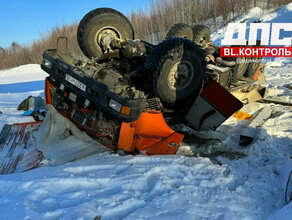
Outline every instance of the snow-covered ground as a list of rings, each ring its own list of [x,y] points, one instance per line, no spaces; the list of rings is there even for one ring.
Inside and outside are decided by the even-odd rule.
[[[292,167],[292,107],[273,104],[253,103],[244,107],[244,111],[253,114],[263,106],[270,106],[272,110],[272,115],[257,132],[256,138],[252,144],[246,147],[240,147],[238,143],[240,131],[248,121],[239,121],[233,117],[229,119],[215,131],[198,133],[199,135],[220,139],[222,147],[242,153],[245,157],[225,154],[215,157],[188,157],[180,155],[168,156],[121,156],[109,153],[96,154],[68,163],[56,166],[45,163],[40,168],[26,172],[0,176],[0,219],[93,219],[99,215],[103,219],[253,219],[292,219],[292,203],[285,204],[284,198],[287,179]],[[43,95],[43,89],[45,73],[36,65],[27,65],[5,71],[0,71],[0,112],[0,130],[7,124],[20,122],[31,121],[30,117],[22,117],[16,107],[23,99],[30,95]],[[285,101],[292,101],[292,91],[288,88],[292,81],[292,65],[289,60],[285,59],[278,68],[267,67],[265,71],[267,80],[265,84],[271,97],[276,97]],[[185,148],[193,146],[188,139],[188,144],[182,144]]]

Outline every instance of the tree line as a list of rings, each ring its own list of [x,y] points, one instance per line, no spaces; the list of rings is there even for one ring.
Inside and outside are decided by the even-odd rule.
[[[192,26],[196,24],[203,24],[208,26],[212,31],[226,25],[231,21],[235,19],[239,16],[247,13],[252,7],[260,7],[265,12],[278,8],[291,2],[291,0],[150,0],[149,8],[148,11],[140,9],[138,12],[132,12],[129,16],[135,31],[136,37],[154,43],[156,43],[164,39],[167,32],[172,25],[176,23],[185,23]]]
[[[173,24],[181,22],[191,25],[198,24],[203,24],[208,25],[212,31],[225,25],[240,15],[247,13],[252,7],[259,7],[266,11],[288,4],[291,0],[149,0],[147,8],[141,9],[134,11],[127,15],[133,26],[135,33],[135,37],[153,43],[157,43],[164,39],[168,30]],[[42,53],[49,48],[56,48],[57,39],[62,36],[68,37],[68,46],[69,50],[76,58],[83,59],[85,58],[80,49],[77,42],[76,35],[78,23],[68,25],[64,25],[61,27],[56,27],[47,34],[41,37],[30,45],[21,45],[15,41],[8,47],[4,48],[0,46],[0,69],[7,69],[21,65],[34,63],[39,65],[42,60]]]

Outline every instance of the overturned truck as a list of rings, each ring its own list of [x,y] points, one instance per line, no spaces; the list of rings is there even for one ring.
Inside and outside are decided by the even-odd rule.
[[[85,15],[78,27],[77,35],[79,46],[89,60],[83,61],[76,59],[69,53],[62,53],[56,49],[49,49],[44,52],[41,66],[49,75],[46,79],[45,93],[46,103],[54,106],[59,113],[73,121],[80,129],[85,131],[104,145],[121,153],[138,153],[142,151],[149,155],[158,154],[175,154],[178,149],[183,138],[182,134],[175,132],[171,127],[176,124],[184,124],[196,130],[214,130],[235,112],[239,110],[244,104],[233,95],[237,92],[242,100],[248,100],[247,95],[253,90],[260,96],[259,89],[255,89],[251,85],[263,75],[263,67],[259,64],[236,63],[234,59],[225,59],[220,57],[219,48],[210,42],[210,31],[206,26],[198,25],[192,27],[181,23],[173,25],[166,35],[166,39],[157,45],[151,44],[142,40],[135,40],[133,28],[127,18],[117,11],[107,8],[98,8]]]
[[[0,136],[0,157],[5,159],[0,161],[0,174],[19,172],[34,168],[40,164],[44,156],[50,154],[54,160],[58,154],[59,164],[61,155],[71,155],[70,159],[79,158],[74,156],[72,142],[77,146],[85,140],[95,149],[99,143],[90,141],[83,131],[105,146],[121,154],[137,154],[142,152],[148,155],[161,154],[175,154],[179,148],[184,136],[182,131],[176,132],[176,127],[179,123],[195,130],[214,130],[244,105],[262,98],[265,90],[261,85],[255,84],[264,82],[264,66],[259,63],[236,63],[234,58],[226,58],[220,57],[220,48],[212,44],[208,27],[201,25],[190,26],[180,23],[173,25],[162,42],[156,45],[134,38],[134,33],[132,25],[124,15],[110,8],[98,8],[86,14],[79,24],[77,34],[78,43],[87,60],[79,60],[69,53],[54,49],[49,49],[44,52],[41,68],[49,74],[45,81],[45,99],[50,112],[43,122],[9,125],[5,126]],[[30,134],[33,129],[41,133],[45,139],[48,133],[58,127],[63,127],[64,135],[57,131],[52,132],[53,140],[57,136],[76,134],[69,144],[65,142],[55,144],[41,138],[34,140]],[[35,145],[48,145],[49,153]],[[61,125],[50,127],[46,130],[42,128],[54,123]],[[81,146],[76,152],[84,152],[85,146]],[[71,124],[75,126],[68,129],[64,124]]]

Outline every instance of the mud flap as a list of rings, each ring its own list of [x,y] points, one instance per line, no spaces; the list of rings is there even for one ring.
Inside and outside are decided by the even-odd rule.
[[[25,123],[9,125],[5,125],[0,135],[0,174],[5,174],[18,173],[26,171],[31,169],[37,167],[42,160],[42,152],[38,151],[35,145],[31,135],[31,131],[38,128],[41,122],[32,122],[30,123]]]
[[[148,112],[143,112],[138,120],[132,123],[122,123],[118,145],[118,149],[129,153],[133,153],[137,151],[144,152],[148,155],[167,154],[175,154],[179,147],[184,136],[181,134],[177,133],[170,128],[165,121],[161,112],[150,111]]]
[[[219,126],[232,115],[237,111],[242,108],[243,104],[223,87],[215,81],[211,80],[208,84],[202,91],[193,104],[190,108],[185,117],[185,119],[189,125],[197,130],[215,130]]]

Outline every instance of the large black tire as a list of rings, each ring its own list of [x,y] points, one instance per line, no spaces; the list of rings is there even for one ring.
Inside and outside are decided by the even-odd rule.
[[[203,25],[195,25],[195,27],[194,25],[192,29],[193,31],[193,41],[199,45],[201,45],[201,46],[205,43],[209,42],[210,40],[210,30],[207,26]]]
[[[249,64],[247,61],[249,59],[244,57],[240,58],[234,57],[229,57],[231,58],[226,58],[224,59],[228,61],[232,61],[236,62],[236,64],[233,69],[232,72],[232,82],[236,82],[240,80],[246,74]],[[231,47],[241,47],[239,46],[235,45]]]
[[[260,57],[252,57],[251,59],[255,60],[257,62],[253,62],[249,63],[247,71],[245,74],[245,76],[249,78],[253,78],[255,74],[257,69],[258,69],[261,64],[262,58]],[[260,40],[258,40],[257,39],[255,47],[256,46],[258,47],[262,46]]]
[[[253,78],[255,74],[257,69],[258,69],[261,64],[261,60],[263,59],[260,58],[252,58],[254,59],[258,62],[253,62],[249,63],[247,70],[247,73],[246,71],[245,76],[249,78]]]
[[[197,96],[202,87],[202,83],[205,73],[206,64],[205,61],[205,55],[202,49],[192,41],[184,38],[171,38],[165,40],[156,47],[150,55],[152,62],[154,73],[154,90],[156,94],[161,100],[164,105],[173,106],[179,108],[181,104],[185,103],[193,97]]]
[[[167,31],[166,39],[168,39],[174,37],[179,37],[186,38],[190,40],[193,40],[193,32],[192,28],[188,25],[183,23],[179,23],[172,25],[172,26],[168,32]]]
[[[127,18],[122,14],[114,9],[108,8],[99,8],[94,10],[93,10],[86,14],[80,22],[78,28],[77,33],[77,37],[78,43],[83,53],[90,59],[94,57],[97,58],[104,54],[106,52],[102,46],[100,41],[102,37],[106,34],[111,34],[115,37],[121,39],[134,39],[134,33],[133,28],[131,24]]]
[[[234,68],[232,75],[232,81],[235,82],[236,82],[242,78],[246,72],[249,65],[249,64],[250,63],[246,62],[247,58],[239,58],[241,59],[234,58],[234,59],[237,63]]]

